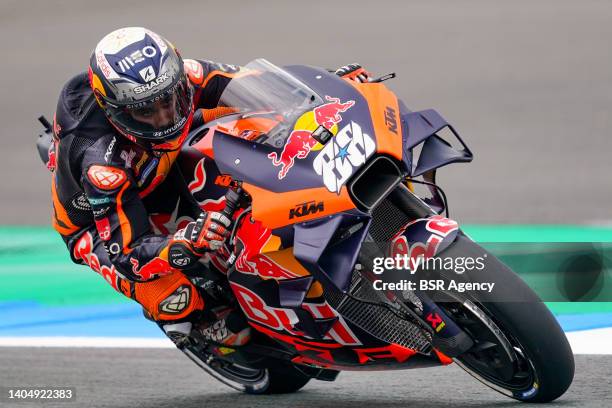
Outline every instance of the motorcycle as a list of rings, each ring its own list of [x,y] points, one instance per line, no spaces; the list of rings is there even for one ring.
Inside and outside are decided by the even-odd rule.
[[[456,363],[476,379],[510,398],[531,402],[548,402],[561,396],[572,382],[574,370],[573,354],[565,336],[554,317],[533,291],[511,270],[469,238],[449,216],[446,196],[435,180],[437,169],[452,163],[469,162],[474,155],[453,127],[434,109],[412,112],[382,83],[395,75],[391,73],[366,84],[345,80],[326,70],[298,65],[280,68],[262,59],[249,63],[224,91],[219,102],[226,114],[193,129],[177,161],[191,200],[199,209],[222,211],[234,222],[225,250],[206,259],[208,267],[201,275],[190,278],[212,303],[241,309],[253,332],[249,342],[239,347],[219,344],[195,330],[189,338],[177,345],[190,359],[216,379],[237,390],[252,394],[288,393],[298,391],[312,379],[333,381],[342,370],[372,371],[432,367]],[[414,274],[398,269],[380,274],[378,260],[399,255],[414,259],[485,257],[484,267],[462,274],[435,266],[418,268]],[[477,284],[495,280],[496,291],[462,291],[449,288],[449,281]],[[398,285],[408,275],[437,282],[434,288]]]

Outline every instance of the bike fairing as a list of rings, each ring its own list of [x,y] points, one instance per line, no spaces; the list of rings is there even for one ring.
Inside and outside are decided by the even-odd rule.
[[[241,217],[234,240],[236,261],[228,276],[233,293],[255,329],[269,338],[275,339],[294,356],[292,361],[297,364],[334,370],[410,367],[449,364],[453,357],[461,356],[475,343],[448,315],[449,311],[426,298],[417,297],[414,312],[422,316],[422,323],[430,329],[417,328],[381,304],[369,281],[354,265],[371,226],[378,225],[378,231],[373,231],[375,242],[387,242],[404,226],[414,221],[412,217],[397,226],[400,221],[384,217],[380,200],[355,201],[355,194],[364,194],[354,187],[367,169],[381,169],[416,176],[453,162],[471,161],[472,154],[453,128],[436,111],[411,112],[380,84],[362,84],[348,83],[321,70],[295,65],[284,70],[307,83],[293,93],[319,103],[289,106],[287,117],[279,114],[284,111],[254,109],[234,115],[211,125],[194,131],[190,148],[184,151],[190,163],[196,163],[202,155],[215,159],[216,172],[239,180],[248,197],[251,218]],[[314,156],[310,140],[290,166],[280,167],[279,159],[291,133],[304,128],[297,123],[318,106],[336,100],[340,103],[356,102],[339,114],[338,128],[350,136],[360,133],[354,130],[356,123],[374,141],[375,153],[369,153],[365,142],[357,147],[361,164],[344,184],[329,184],[313,168]],[[450,226],[456,229],[457,224],[446,217],[432,218],[436,213],[422,201],[416,198],[416,213],[421,212],[423,232],[410,237],[408,244],[417,244],[419,234],[431,234],[424,226],[434,222],[445,241],[467,242],[462,233],[448,235]],[[540,381],[537,376],[523,379],[530,383],[517,385],[517,391],[502,391],[516,399],[555,398],[564,391],[571,380],[568,364],[556,391],[553,386],[543,393],[541,384],[536,393],[529,392]],[[415,196],[401,183],[402,177],[394,175],[396,189],[377,190],[382,194],[404,202]],[[250,364],[239,351],[221,355],[211,349],[204,357],[240,364]],[[321,209],[295,218],[295,209],[316,197],[316,202],[323,202]],[[349,329],[361,345],[345,345],[329,333]],[[462,146],[456,149],[439,137],[436,133],[447,126]],[[364,307],[376,307],[377,320],[369,320],[354,312]],[[342,148],[345,144],[341,143],[334,151],[334,167],[343,166]],[[323,315],[307,305],[318,304],[325,308],[325,303],[338,314]],[[278,134],[268,122],[276,117],[278,125],[285,133],[280,145]],[[256,61],[247,68],[272,69],[269,63]],[[421,157],[413,158],[412,147],[423,142]],[[397,293],[386,291],[387,302],[399,302]],[[331,147],[338,134],[331,132],[323,145]],[[559,338],[558,351],[566,356],[568,349]],[[556,324],[548,311],[547,324]],[[246,348],[257,349],[257,344],[246,344]],[[341,175],[333,169],[339,181]],[[247,386],[247,392],[257,392]],[[307,97],[315,89],[315,96]]]
[[[284,260],[285,262],[293,257],[291,253],[286,253],[280,257],[271,254],[267,256],[266,251],[274,251],[280,249],[279,245],[269,246],[270,235],[270,231],[264,227],[264,231],[268,231],[262,235],[261,233],[253,234],[253,231],[238,231],[237,239],[241,240],[243,248],[236,262],[236,270],[243,273],[237,274],[231,274],[230,280],[235,293],[245,313],[252,318],[253,322],[278,330],[285,330],[295,335],[300,334],[304,338],[312,338],[313,333],[317,333],[319,331],[312,328],[318,324],[312,320],[314,315],[307,313],[303,309],[289,308],[283,307],[279,300],[273,300],[277,297],[271,292],[266,291],[258,294],[252,291],[253,280],[249,285],[249,280],[258,276],[272,278],[275,280],[286,280],[301,279],[294,274],[292,278],[288,273],[293,274],[296,269],[294,264],[291,269],[284,266],[280,266],[278,262]],[[317,111],[318,108],[325,108],[330,105],[334,105],[333,112],[332,109],[325,120],[315,121],[315,125],[323,124],[327,125],[331,128],[338,123],[341,123],[335,130],[340,129],[349,139],[352,134],[350,131],[362,127],[352,119],[346,126],[342,127],[342,121],[351,119],[344,119],[348,112],[355,108],[355,99],[364,101],[360,94],[350,90],[352,89],[339,79],[342,91],[342,93],[350,95],[353,99],[349,99],[349,102],[344,102],[348,97],[344,99],[340,97],[325,95],[321,105],[313,107],[315,114],[315,118],[322,118],[321,109]],[[242,162],[247,166],[259,167],[259,175],[261,175],[262,170],[266,170],[251,162],[251,157],[245,156],[243,152],[232,151],[232,147],[236,146],[239,142],[227,138],[217,133],[210,131],[214,136],[213,145],[216,151],[222,151],[228,158],[235,157],[241,157],[241,166],[237,168],[233,168],[229,171],[224,170],[223,166],[226,164],[223,157],[216,157],[216,160],[222,173],[229,173],[236,177],[236,171],[248,181],[250,175],[253,180],[256,175],[242,167]],[[289,175],[294,171],[298,171],[290,165],[280,169],[276,178],[282,181],[275,183],[276,191],[290,190],[296,186],[288,186]],[[375,340],[358,328],[351,328],[342,323],[344,320],[339,320],[331,326],[331,329],[346,332],[354,330],[366,338],[370,343]],[[366,146],[360,144],[357,148],[357,154],[373,154],[373,150],[370,146],[366,151]],[[269,183],[267,178],[258,177],[257,184],[259,189]],[[267,166],[276,165],[274,152],[270,152],[267,156],[272,162],[268,161]],[[259,244],[255,244],[252,240],[254,236],[262,237],[263,241]],[[320,178],[313,179],[309,178],[318,185],[325,184],[324,180]],[[295,325],[299,325],[299,321],[303,325],[310,326],[310,328],[296,330]],[[328,355],[328,360],[324,362],[328,367],[334,364],[334,359],[330,360]],[[248,225],[261,225],[258,220],[253,223],[243,223],[245,229]],[[302,160],[309,156],[310,150],[301,156],[296,156]],[[337,196],[335,188],[327,188],[327,190]],[[290,140],[295,130],[290,133],[286,140],[287,144]],[[267,145],[258,145],[249,141],[249,146],[262,146],[267,147]],[[309,271],[306,268],[301,274],[305,276],[309,275]],[[360,110],[362,114],[364,107],[367,111],[367,104],[362,104]],[[299,117],[296,123],[299,123],[301,118],[308,114],[307,112]],[[309,341],[301,339],[300,344],[305,345]],[[296,168],[301,165],[299,161],[294,161]],[[362,157],[357,165],[363,164],[365,161]],[[361,135],[363,132],[354,131],[354,135]],[[314,218],[320,218],[322,214],[314,214]],[[381,355],[393,356],[393,354],[386,354],[382,351]],[[330,339],[328,334],[323,333],[320,335],[325,335],[328,340]],[[252,158],[260,161],[263,154],[259,153],[260,159]],[[317,301],[325,300],[320,298],[321,293],[318,296]],[[378,343],[382,348],[387,347],[382,343]],[[282,176],[283,169],[288,169],[283,174],[288,177]],[[281,243],[284,239],[277,239],[277,242]],[[310,295],[317,295],[316,290]],[[314,170],[311,163],[310,172]],[[353,364],[356,362],[348,363],[345,359],[344,363]],[[227,91],[231,92],[231,84]],[[373,130],[369,130],[370,134],[374,134]],[[344,157],[339,157],[340,160],[347,159]],[[304,173],[305,166],[300,170]],[[222,144],[226,141],[232,144]],[[254,151],[255,147],[248,149]],[[373,128],[369,123],[369,129]],[[327,144],[327,146],[333,146],[333,144]],[[313,161],[317,157],[309,159]],[[267,249],[261,252],[265,246]],[[270,275],[274,270],[278,271]],[[220,139],[222,143],[217,144]],[[256,211],[254,207],[254,216]],[[325,89],[329,89],[328,85]],[[285,150],[286,143],[283,149]]]

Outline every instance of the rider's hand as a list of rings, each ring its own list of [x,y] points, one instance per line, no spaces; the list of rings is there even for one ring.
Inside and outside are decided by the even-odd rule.
[[[191,230],[190,240],[196,250],[211,251],[215,251],[221,248],[230,231],[228,229],[231,223],[228,217],[219,212],[209,212],[203,211],[196,221],[194,226]]]
[[[339,68],[335,71],[335,74],[343,78],[353,80],[357,82],[364,83],[368,82],[371,74],[367,71],[358,63],[352,63]]]
[[[224,214],[217,212],[202,212],[195,222],[191,222],[185,227],[176,232],[169,246],[169,252],[168,261],[173,267],[181,269],[189,267],[207,252],[211,251],[215,251],[221,248],[230,231],[228,229],[231,222]]]

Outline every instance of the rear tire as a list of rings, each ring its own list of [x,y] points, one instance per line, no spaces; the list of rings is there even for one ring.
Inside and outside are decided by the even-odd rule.
[[[310,381],[310,377],[306,376],[298,369],[294,366],[289,364],[272,368],[267,368],[269,379],[269,385],[263,392],[260,390],[252,391],[247,389],[245,392],[251,394],[284,394],[296,392],[305,386]]]
[[[269,394],[283,394],[296,392],[305,386],[312,379],[292,364],[279,361],[275,361],[272,367],[258,369],[221,360],[203,351],[200,347],[188,346],[179,348],[182,352],[201,368],[214,378],[232,388],[245,393],[254,395]]]

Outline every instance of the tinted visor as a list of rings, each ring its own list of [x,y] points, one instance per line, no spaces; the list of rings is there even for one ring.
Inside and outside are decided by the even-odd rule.
[[[146,102],[118,105],[108,102],[105,107],[112,121],[123,131],[137,138],[155,142],[167,141],[179,136],[188,119],[192,110],[192,90],[184,78],[171,88],[161,93]]]

